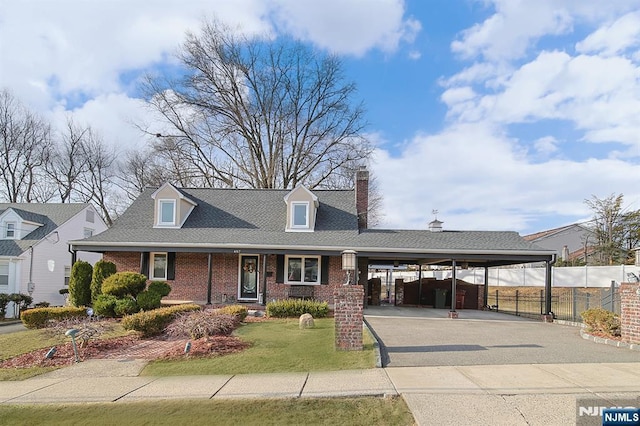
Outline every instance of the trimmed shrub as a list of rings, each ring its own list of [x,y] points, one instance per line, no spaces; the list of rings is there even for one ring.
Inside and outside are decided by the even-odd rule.
[[[165,297],[169,295],[171,291],[171,288],[169,284],[165,282],[161,281],[153,281],[148,285],[147,289],[149,292],[153,292],[158,294],[162,297]]]
[[[112,318],[116,316],[115,310],[116,304],[118,299],[114,295],[100,294],[97,298],[93,304],[94,314],[98,316],[108,317]]]
[[[78,307],[83,306],[87,306],[91,304],[91,284],[93,267],[88,262],[82,261],[76,261],[72,267],[69,282],[69,299],[72,305]]]
[[[120,316],[129,315],[133,314],[139,311],[138,303],[133,299],[129,298],[124,298],[122,299],[117,299],[114,310],[116,316]]]
[[[591,308],[581,313],[582,320],[587,326],[589,332],[603,333],[610,336],[620,336],[620,320],[617,314],[614,313],[601,308]]]
[[[17,305],[20,311],[25,310],[30,306],[33,301],[32,297],[28,295],[19,293],[13,293],[9,295],[9,300]]]
[[[41,302],[39,302],[35,304],[34,303],[34,308],[45,308],[50,306],[50,303],[45,301]]]
[[[310,300],[290,299],[269,302],[266,307],[267,316],[272,317],[286,318],[289,317],[298,317],[305,313],[309,313],[315,318],[326,317],[329,312],[328,303]]]
[[[0,293],[0,320],[5,318],[6,314],[6,311],[8,304],[10,301],[9,295],[5,293]]]
[[[146,286],[147,277],[139,273],[129,272],[119,272],[107,277],[102,283],[102,294],[107,294],[115,296],[117,298],[124,298],[125,296],[129,296],[136,298],[138,294],[144,290]]]
[[[58,320],[56,321],[72,318],[82,318],[87,316],[86,308],[82,307],[48,307],[44,308],[36,308],[27,310],[21,313],[20,317],[25,327],[32,329],[45,327],[50,320]]]
[[[237,317],[239,322],[244,321],[248,313],[248,309],[244,306],[240,305],[227,305],[215,311],[219,314],[226,315],[232,315]]]
[[[161,334],[167,325],[172,322],[176,315],[182,312],[197,311],[201,309],[200,306],[193,304],[184,304],[161,308],[149,311],[145,311],[124,317],[121,323],[124,328],[128,330],[134,330],[140,332],[143,337],[147,337]]]
[[[237,315],[222,314],[212,311],[197,311],[177,314],[173,321],[165,328],[165,332],[170,336],[178,338],[185,338],[198,339],[210,336],[219,335],[230,335],[239,324]]]
[[[158,293],[147,290],[142,292],[138,296],[136,300],[140,310],[148,311],[150,310],[157,309],[161,307],[161,300],[162,296]]]
[[[91,285],[91,299],[93,303],[101,293],[102,295],[102,284],[105,279],[110,276],[116,273],[116,265],[112,262],[100,260],[94,264]]]

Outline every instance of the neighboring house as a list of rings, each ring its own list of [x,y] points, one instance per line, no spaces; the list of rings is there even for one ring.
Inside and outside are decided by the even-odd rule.
[[[524,239],[546,249],[554,250],[560,260],[572,262],[577,260],[584,261],[585,257],[585,249],[589,258],[593,252],[593,247],[596,243],[596,237],[592,230],[582,224],[578,223],[523,236]]]
[[[16,293],[31,294],[35,303],[48,302],[52,305],[64,305],[65,297],[58,292],[67,285],[72,263],[72,255],[69,250],[68,241],[80,239],[103,232],[107,227],[102,219],[90,204],[49,204],[27,203],[0,203],[0,293]],[[93,263],[102,257],[98,253],[82,253],[80,258]]]
[[[368,264],[450,264],[455,261],[472,266],[492,266],[528,262],[551,261],[553,253],[526,242],[515,232],[442,231],[442,227],[429,230],[395,230],[367,229],[368,191],[368,171],[359,170],[354,190],[310,190],[301,185],[292,190],[179,188],[167,183],[159,188],[145,190],[106,232],[90,238],[70,243],[72,251],[83,250],[103,253],[104,259],[115,262],[118,271],[134,271],[144,273],[151,280],[167,280],[173,289],[168,299],[193,301],[204,304],[232,302],[265,303],[272,300],[293,297],[311,297],[333,303],[333,290],[346,282],[347,275],[342,268],[342,252],[354,249],[357,253],[357,282],[366,284]]]

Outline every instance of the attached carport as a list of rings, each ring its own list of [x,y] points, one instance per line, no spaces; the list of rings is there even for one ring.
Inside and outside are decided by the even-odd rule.
[[[368,229],[362,232],[354,243],[353,250],[357,251],[359,278],[359,283],[367,289],[367,281],[369,265],[394,265],[403,264],[419,266],[419,282],[421,283],[421,273],[424,266],[450,266],[452,271],[451,294],[456,295],[456,270],[458,268],[484,268],[484,279],[483,296],[484,306],[488,305],[489,268],[520,264],[542,263],[545,267],[545,315],[551,315],[551,296],[552,278],[551,269],[556,257],[555,251],[544,249],[526,241],[515,232],[489,231],[380,230]],[[451,311],[455,313],[455,303],[451,306]]]

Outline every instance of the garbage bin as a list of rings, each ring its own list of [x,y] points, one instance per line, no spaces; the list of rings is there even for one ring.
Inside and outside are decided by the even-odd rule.
[[[434,299],[434,308],[443,309],[445,308],[446,304],[446,300],[447,290],[443,289],[435,289],[434,292],[435,292]]]
[[[457,290],[456,293],[456,309],[462,309],[464,308],[465,296],[466,290]]]

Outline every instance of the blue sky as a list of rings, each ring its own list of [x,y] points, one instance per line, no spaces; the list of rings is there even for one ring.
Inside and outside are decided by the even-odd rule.
[[[180,72],[171,56],[188,30],[197,32],[203,17],[216,17],[251,34],[290,35],[341,57],[348,77],[355,81],[368,112],[368,136],[377,148],[371,166],[385,203],[381,226],[395,228],[426,228],[435,208],[446,229],[515,230],[524,235],[590,218],[584,199],[624,193],[626,209],[640,209],[640,0],[368,0],[229,0],[157,1],[5,0],[0,6],[0,86],[11,90],[21,101],[59,126],[71,112],[78,122],[89,124],[120,151],[147,143],[131,122],[152,123],[154,119],[137,96],[136,81],[146,72]]]

